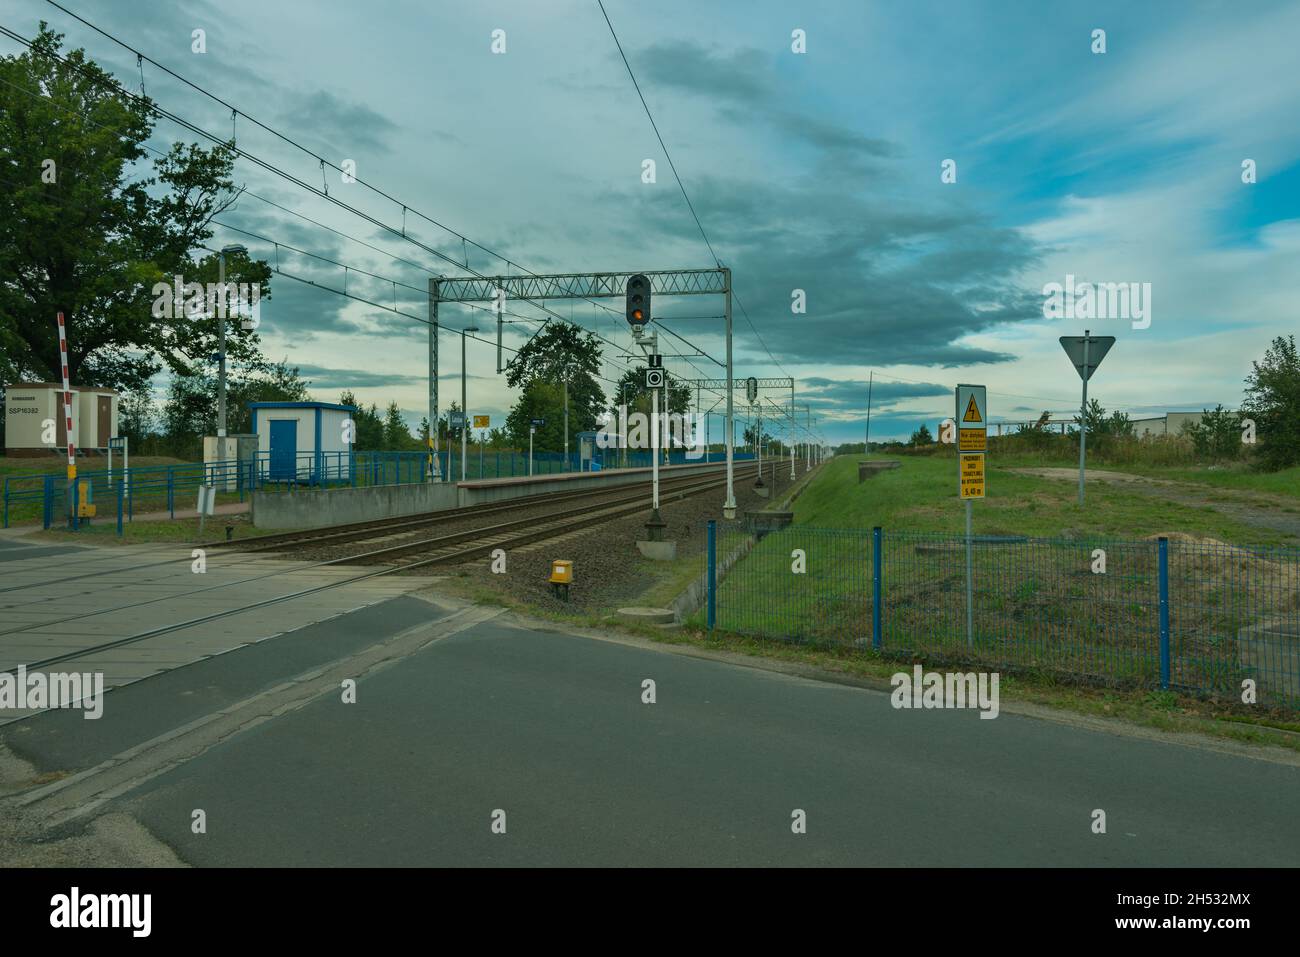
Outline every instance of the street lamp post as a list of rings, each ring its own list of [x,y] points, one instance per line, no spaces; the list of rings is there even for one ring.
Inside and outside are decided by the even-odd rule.
[[[227,299],[225,284],[225,258],[227,254],[241,253],[247,255],[247,248],[239,244],[231,244],[222,248],[219,253],[219,273],[218,294],[220,298],[217,309],[219,345],[217,436],[224,439],[227,431],[227,405],[226,401],[227,385],[226,360],[226,327],[225,316]],[[223,458],[226,450],[221,447],[218,451],[218,457]]]
[[[462,389],[462,425],[461,429],[462,441],[461,482],[467,481],[467,447],[469,420],[467,409],[467,388],[466,339],[467,333],[478,332],[478,327],[472,324],[461,330],[462,346],[462,362],[461,367]]]

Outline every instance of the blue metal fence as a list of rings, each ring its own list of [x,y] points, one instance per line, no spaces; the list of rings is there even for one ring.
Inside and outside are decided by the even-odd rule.
[[[960,535],[792,526],[755,540],[742,527],[716,528],[716,562],[705,559],[711,591],[704,623],[726,630],[780,639],[842,645],[925,658],[1048,673],[1094,684],[1177,689],[1240,699],[1252,680],[1260,702],[1300,708],[1300,548],[1243,548],[1176,537],[1136,541],[976,538],[972,547],[974,635],[966,636],[965,539]],[[719,581],[718,564],[749,550]],[[799,572],[796,550],[803,550],[806,571]]]
[[[373,486],[424,482],[430,460],[426,451],[362,452],[305,452],[297,455],[295,463],[271,462],[270,452],[259,452],[254,460],[131,467],[124,486],[121,471],[79,469],[77,482],[105,516],[113,512],[120,493],[126,521],[132,520],[135,509],[168,511],[174,518],[176,510],[192,508],[200,485],[216,485],[220,501],[243,501],[246,494],[256,489],[292,491],[304,486]],[[45,529],[61,522],[68,513],[68,483],[62,475],[38,473],[4,478],[3,487],[3,525],[40,518]],[[528,453],[510,450],[471,449],[464,461],[466,480],[529,476]],[[547,475],[577,471],[581,466],[578,453],[535,452],[532,463],[532,475]],[[447,480],[460,481],[462,468],[461,450],[457,447],[438,452],[439,473]],[[650,452],[629,451],[626,467],[649,467]],[[676,451],[669,455],[669,464],[703,462]],[[606,459],[606,468],[622,467],[623,460]],[[736,462],[753,458],[752,453],[736,453]]]

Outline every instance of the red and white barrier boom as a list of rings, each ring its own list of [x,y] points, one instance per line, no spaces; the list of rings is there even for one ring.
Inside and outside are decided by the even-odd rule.
[[[57,316],[64,402],[65,436],[67,447],[67,478],[70,483],[76,479],[76,467],[71,395],[65,319],[63,313],[59,312]]]

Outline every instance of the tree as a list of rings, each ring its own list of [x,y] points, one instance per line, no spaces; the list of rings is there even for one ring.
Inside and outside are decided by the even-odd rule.
[[[1268,470],[1280,470],[1300,463],[1300,363],[1295,336],[1276,337],[1260,361],[1252,362],[1252,370],[1246,379],[1247,387],[1241,411],[1243,416],[1253,421],[1258,442],[1256,455],[1260,466]]]
[[[368,409],[358,402],[354,394],[349,389],[340,395],[339,403],[357,408],[352,417],[355,425],[355,450],[376,451],[385,449],[384,424],[378,413],[377,407],[372,403]]]
[[[202,436],[216,435],[218,386],[215,366],[211,363],[187,375],[177,375],[171,381],[168,399],[161,414],[161,424],[169,449],[183,457],[195,457],[200,450]],[[310,400],[309,382],[300,377],[299,370],[283,361],[274,364],[260,362],[250,367],[238,367],[228,370],[227,393],[227,434],[245,434],[252,432],[252,419],[249,402],[297,402]]]
[[[540,382],[555,384],[560,387],[561,395],[559,425],[561,440],[559,448],[563,449],[563,394],[566,381],[568,397],[570,449],[574,448],[573,437],[577,432],[595,430],[606,399],[597,379],[601,363],[601,350],[596,336],[566,322],[550,322],[520,349],[506,366],[508,386],[526,389]],[[517,436],[515,430],[508,426],[508,431]],[[525,427],[523,440],[527,442],[527,431]],[[548,430],[551,424],[548,416]]]
[[[119,400],[119,435],[127,438],[130,449],[141,451],[147,439],[153,436],[158,427],[158,415],[151,391],[143,391],[123,394]]]
[[[155,317],[155,283],[173,284],[175,275],[203,284],[217,280],[216,255],[194,260],[189,252],[211,238],[210,221],[234,202],[233,152],[223,144],[208,150],[178,143],[153,163],[151,172],[134,180],[155,122],[153,105],[115,89],[113,78],[78,50],[61,55],[62,37],[43,22],[29,52],[0,58],[0,298],[0,380],[35,379],[59,382],[61,370],[56,313],[65,314],[71,382],[140,392],[164,366],[180,377],[193,375],[201,359],[217,351],[215,316],[186,317],[183,309]],[[261,298],[270,298],[268,266],[239,257],[228,265],[227,280],[262,284]],[[258,361],[258,335],[234,322],[226,351],[234,363]]]
[[[396,401],[391,401],[386,409],[383,424],[383,448],[394,451],[413,450],[420,447],[411,434],[401,411]]]
[[[919,429],[913,433],[909,441],[909,445],[916,446],[928,445],[933,443],[933,437],[928,428],[927,424],[922,423]]]
[[[748,447],[752,448],[757,439],[758,431],[758,423],[754,422],[748,426],[743,430],[743,444]],[[775,440],[771,434],[764,430],[762,434],[762,440],[765,448],[769,447]]]
[[[1240,414],[1231,412],[1218,405],[1214,411],[1203,410],[1200,422],[1185,422],[1180,433],[1190,440],[1197,455],[1215,461],[1238,458],[1242,451]]]
[[[545,424],[538,427],[533,439],[535,449],[539,451],[562,451],[564,442],[563,421],[563,388],[555,383],[537,380],[528,385],[508,414],[505,429],[517,447],[528,449],[531,420],[538,418],[545,419]]]
[[[1083,411],[1083,415],[1074,415],[1073,420],[1074,425],[1070,428],[1070,435],[1077,437],[1078,433],[1081,420],[1090,440],[1095,436],[1099,438],[1107,433],[1107,413],[1096,398],[1089,400],[1087,407]]]

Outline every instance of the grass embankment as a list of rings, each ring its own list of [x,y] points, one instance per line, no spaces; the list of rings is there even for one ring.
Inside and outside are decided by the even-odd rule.
[[[1163,480],[1209,486],[1231,490],[1262,493],[1300,501],[1300,465],[1277,472],[1258,471],[1243,462],[1191,465],[1185,464],[1163,465],[1146,462],[1117,462],[1097,461],[1090,455],[1088,469],[1120,472]],[[1002,454],[994,447],[989,454],[999,468],[1058,468],[1077,469],[1077,456],[1046,455],[1022,452]]]
[[[883,526],[883,647],[886,653],[914,654],[932,662],[964,662],[1054,676],[1054,680],[1154,688],[1160,676],[1156,536],[1169,536],[1171,681],[1234,699],[1245,676],[1257,677],[1264,696],[1274,701],[1296,691],[1276,648],[1239,637],[1241,628],[1267,619],[1294,620],[1300,607],[1300,556],[1294,550],[1258,551],[1238,545],[1271,544],[1271,533],[1204,509],[1166,501],[1116,486],[1090,487],[1087,508],[1078,509],[1070,484],[990,469],[988,499],[974,503],[975,535],[1014,539],[977,546],[973,551],[974,642],[966,638],[964,510],[955,496],[955,461],[951,458],[905,458],[900,468],[857,483],[857,456],[836,458],[795,503],[796,525],[765,537],[723,580],[718,595],[718,627],[734,632],[837,646],[872,655],[872,525]],[[745,539],[740,530],[729,530],[720,540],[719,555],[727,554]],[[796,550],[803,551],[807,571],[795,572]],[[1097,549],[1105,550],[1105,572],[1096,572]],[[1206,537],[1235,545],[1204,544]]]
[[[1078,507],[1074,486],[1067,482],[1019,474],[1008,470],[1026,465],[1020,461],[989,458],[986,499],[973,503],[975,535],[1026,535],[1035,537],[1072,539],[1096,537],[1133,541],[1153,535],[1178,532],[1243,545],[1272,545],[1282,543],[1283,536],[1201,507],[1180,504],[1112,484],[1089,481],[1085,508]],[[794,504],[796,523],[828,528],[868,530],[878,524],[887,530],[964,533],[964,509],[957,497],[956,460],[954,455],[901,457],[902,467],[857,484],[857,456],[837,456]],[[1260,476],[1242,475],[1238,479],[1244,483]]]

